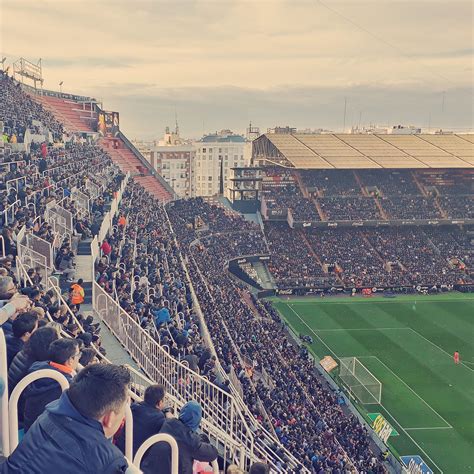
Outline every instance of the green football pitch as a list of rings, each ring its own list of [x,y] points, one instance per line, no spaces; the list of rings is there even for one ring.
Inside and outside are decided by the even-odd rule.
[[[313,339],[310,349],[319,359],[328,354],[337,359],[344,357],[357,357],[382,384],[381,404],[355,405],[370,423],[368,413],[380,413],[395,429],[388,441],[393,453],[400,455],[419,455],[433,471],[449,474],[474,472],[474,296],[462,294],[450,294],[435,296],[401,296],[391,299],[381,297],[363,298],[299,298],[291,299],[273,298],[273,304],[296,334],[310,335]],[[454,365],[453,354],[457,350],[461,355],[461,364]]]

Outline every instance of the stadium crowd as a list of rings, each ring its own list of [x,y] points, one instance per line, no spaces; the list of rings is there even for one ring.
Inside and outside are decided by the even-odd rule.
[[[21,85],[8,76],[4,71],[0,71],[0,120],[3,121],[4,128],[2,140],[7,143],[22,143],[26,132],[35,135],[47,133],[51,133],[54,141],[62,141],[64,130],[62,124],[57,121],[50,112],[46,111],[39,103],[34,100],[27,94],[21,90]]]
[[[447,173],[437,177],[434,183],[430,182],[430,176],[410,170],[330,170],[280,171],[274,168],[264,169],[262,193],[266,208],[272,211],[271,217],[276,218],[281,217],[286,218],[288,208],[296,221],[322,221],[399,220],[455,218],[472,218],[472,183],[469,179],[469,175],[453,178]],[[456,181],[457,185],[451,184],[452,179]]]
[[[256,418],[262,419],[260,403],[271,422],[273,428],[282,444],[308,467],[318,472],[327,469],[335,471],[346,469],[351,461],[360,469],[372,472],[383,472],[383,468],[368,445],[368,434],[353,416],[343,412],[334,395],[315,375],[313,364],[290,343],[280,322],[274,320],[276,315],[256,305],[250,300],[250,296],[222,272],[222,264],[235,253],[230,253],[226,245],[216,245],[216,240],[208,241],[212,246],[207,247],[201,238],[200,245],[190,245],[199,235],[193,223],[196,216],[201,216],[200,206],[207,207],[200,199],[174,202],[168,208],[168,214],[182,250],[186,254],[190,273],[204,317],[219,358],[228,372],[232,370],[239,375],[247,405]],[[249,368],[252,373],[265,372],[267,383],[255,375],[247,376]],[[283,385],[278,382],[283,379],[291,382]],[[245,361],[253,361],[250,368]]]
[[[319,229],[315,228],[302,230],[290,229],[286,223],[266,223],[265,232],[271,254],[269,266],[279,288],[320,287],[343,286],[347,288],[380,287],[394,288],[398,287],[435,286],[462,284],[470,285],[474,280],[472,272],[472,249],[466,232],[459,229],[431,228],[399,228],[395,227],[364,229]]]

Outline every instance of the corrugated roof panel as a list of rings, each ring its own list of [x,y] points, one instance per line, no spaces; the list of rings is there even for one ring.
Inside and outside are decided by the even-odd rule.
[[[425,168],[429,167],[440,168],[472,168],[474,164],[474,135],[389,135],[315,134],[267,134],[266,136],[295,167],[312,169],[351,168]]]

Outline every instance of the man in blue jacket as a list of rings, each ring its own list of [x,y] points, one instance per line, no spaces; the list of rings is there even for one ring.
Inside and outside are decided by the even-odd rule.
[[[128,399],[128,390],[131,379],[129,371],[125,367],[109,364],[92,364],[83,369],[75,378],[67,391],[63,392],[60,398],[47,406],[45,411],[26,434],[22,441],[5,463],[0,465],[0,474],[42,474],[46,473],[77,474],[114,474],[126,472],[127,462],[122,453],[109,440],[117,430],[123,420]]]

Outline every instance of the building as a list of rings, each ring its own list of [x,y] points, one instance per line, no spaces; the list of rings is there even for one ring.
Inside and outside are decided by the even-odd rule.
[[[151,160],[151,149],[157,144],[154,142],[150,141],[146,141],[134,139],[132,143],[137,149],[145,158],[149,163]]]
[[[230,187],[231,168],[248,166],[250,161],[251,145],[243,136],[235,134],[229,130],[222,130],[221,132],[204,136],[200,141],[193,143],[196,150],[195,167],[195,190],[197,196],[211,196],[224,193]]]
[[[158,142],[158,146],[153,146],[150,153],[150,163],[153,167],[165,180],[172,188],[179,197],[183,198],[195,196],[194,181],[194,172],[195,150],[194,146],[180,138],[178,125],[172,133],[167,126],[163,139]]]

